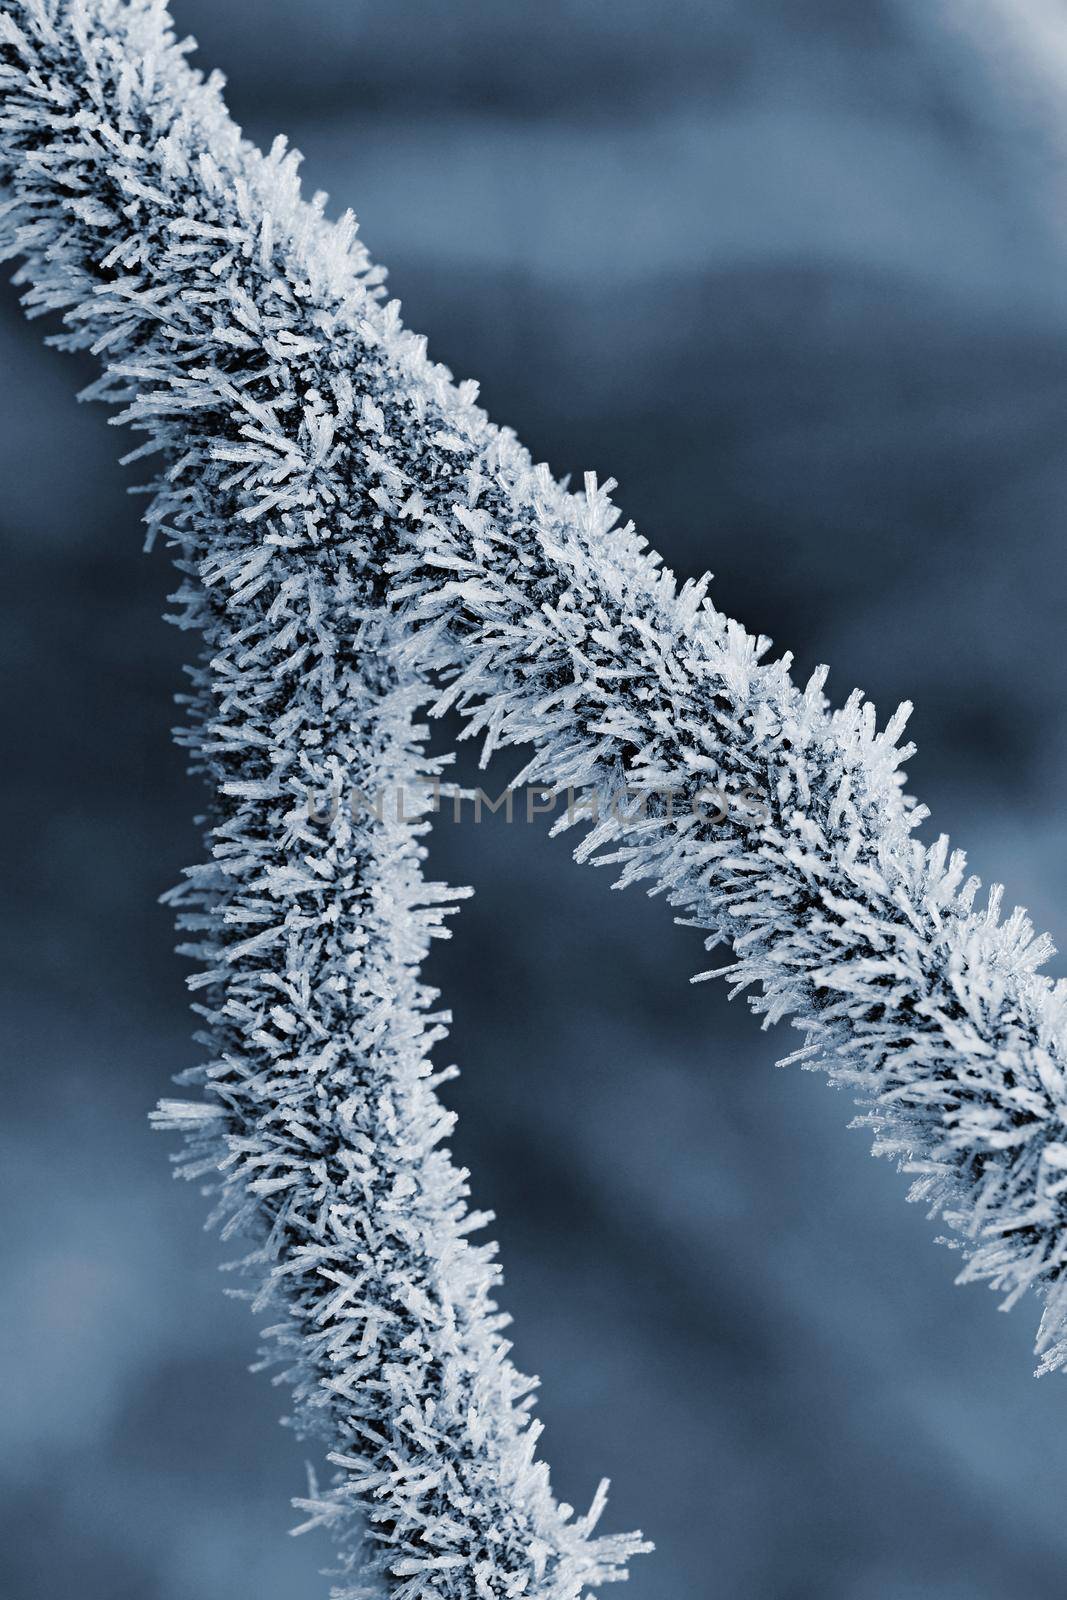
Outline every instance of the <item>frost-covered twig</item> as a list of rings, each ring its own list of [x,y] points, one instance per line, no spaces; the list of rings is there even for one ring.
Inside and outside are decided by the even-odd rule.
[[[420,880],[420,829],[392,816],[310,818],[307,799],[345,790],[405,792],[409,811],[435,772],[421,755],[413,722],[427,691],[403,662],[383,599],[390,532],[374,498],[351,478],[353,440],[373,448],[374,390],[354,383],[376,305],[366,261],[346,222],[336,229],[299,201],[293,162],[278,147],[266,161],[239,139],[213,84],[194,79],[158,5],[26,6],[0,3],[0,166],[10,191],[1,222],[5,252],[23,256],[28,311],[63,311],[71,331],[56,342],[102,354],[108,371],[91,393],[112,403],[167,461],[147,521],[173,545],[182,576],[176,620],[204,637],[183,738],[213,791],[208,859],[175,893],[209,1058],[186,1078],[208,1088],[205,1102],[164,1102],[157,1120],[188,1135],[186,1174],[211,1180],[225,1234],[251,1230],[259,1245],[247,1262],[281,1312],[268,1352],[294,1382],[297,1421],[331,1443],[336,1487],[304,1502],[310,1522],[329,1523],[357,1595],[376,1593],[382,1575],[398,1600],[476,1596],[568,1600],[622,1573],[640,1537],[593,1538],[604,1489],[582,1519],[553,1499],[529,1414],[533,1384],[513,1368],[495,1304],[494,1248],[468,1242],[488,1217],[467,1211],[465,1178],[440,1146],[450,1129],[428,1053],[446,1031],[418,969],[454,893]],[[366,1513],[368,1555],[353,1510]]]
[[[876,1143],[915,1176],[912,1194],[945,1215],[967,1257],[962,1277],[988,1280],[1011,1302],[1033,1284],[1046,1298],[1039,1345],[1045,1370],[1067,1360],[1065,990],[1036,973],[1051,948],[1018,911],[1001,923],[998,892],[980,909],[961,854],[911,838],[924,813],[901,790],[903,710],[880,735],[859,694],[831,713],[821,670],[802,691],[760,641],[713,610],[703,584],[676,586],[592,480],[573,496],[476,408],[473,386],[456,387],[378,297],[352,228],[299,201],[290,157],[258,158],[227,120],[215,84],[197,85],[155,6],[102,0],[48,11],[0,0],[30,37],[4,43],[0,160],[15,197],[1,224],[9,253],[21,255],[30,308],[65,312],[68,344],[95,347],[111,366],[95,391],[169,453],[170,474],[151,511],[187,565],[183,620],[208,631],[212,657],[198,678],[192,744],[220,790],[215,866],[191,885],[185,916],[202,925],[213,1095],[197,1129],[209,1165],[228,1140],[227,1200],[271,1222],[270,1252],[293,1267],[288,1328],[304,1411],[324,1400],[336,1427],[355,1421],[362,1457],[322,1514],[359,1493],[382,1497],[383,1562],[464,1561],[400,1573],[402,1595],[565,1594],[617,1572],[625,1546],[572,1544],[541,1480],[522,1464],[509,1378],[492,1406],[462,1420],[448,1373],[426,1363],[409,1391],[408,1355],[444,1327],[467,1384],[499,1347],[480,1285],[451,1301],[395,1298],[408,1274],[441,1288],[487,1269],[448,1243],[460,1225],[454,1178],[391,1120],[399,1084],[427,1068],[417,965],[435,912],[418,912],[417,845],[393,829],[336,818],[328,844],[306,833],[295,798],[327,780],[366,790],[377,774],[411,775],[419,764],[407,715],[436,680],[435,711],[457,703],[488,748],[530,741],[537,752],[524,777],[596,798],[602,813],[577,853],[618,863],[621,883],[644,879],[735,955],[728,972],[768,1023],[790,1014],[806,1036],[800,1056],[856,1089]],[[365,1315],[384,1250],[400,1328]],[[636,820],[616,801],[628,789],[648,796]],[[381,637],[379,677],[366,661],[369,632]],[[409,1163],[393,1182],[382,1176],[394,1150]],[[332,1234],[338,1197],[350,1232]],[[404,1127],[425,1131],[425,1106]]]

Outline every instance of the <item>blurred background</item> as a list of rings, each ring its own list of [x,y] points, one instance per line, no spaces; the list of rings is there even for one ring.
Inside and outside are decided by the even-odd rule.
[[[306,183],[355,208],[412,326],[554,470],[616,475],[619,501],[682,576],[712,568],[719,605],[797,652],[801,673],[827,659],[836,699],[859,683],[887,716],[902,697],[917,701],[912,785],[985,877],[998,876],[1055,936],[1067,926],[1063,817],[1067,463],[1067,231],[1062,227],[1067,8],[1060,0],[940,7],[923,0],[540,0],[393,0],[177,0],[178,22],[228,74],[233,111],[257,140],[285,129],[306,155]],[[771,1600],[1060,1600],[1067,1584],[1067,1386],[1030,1377],[1035,1304],[1000,1318],[988,1292],[952,1288],[954,1264],[890,1167],[871,1161],[845,1102],[802,1071],[774,1071],[794,1036],[766,1037],[713,986],[688,987],[703,951],[658,902],[617,894],[536,828],[440,826],[433,868],[478,890],[434,968],[455,1011],[457,1157],[473,1169],[476,1201],[496,1208],[519,1364],[543,1375],[547,1451],[558,1493],[584,1508],[602,1472],[614,1478],[608,1527],[643,1526],[659,1550],[636,1564],[629,1595]],[[256,1333],[245,1306],[225,1298],[200,1195],[170,1178],[167,1141],[149,1135],[145,1114],[193,1054],[180,964],[158,895],[200,851],[191,819],[200,801],[168,739],[185,642],[160,621],[169,579],[164,559],[139,557],[139,514],[104,416],[72,399],[90,369],[41,349],[8,290],[0,303],[3,577],[5,930],[0,1365],[6,1381],[0,1548],[9,1600],[74,1593],[84,1600],[309,1600],[326,1592],[327,1542],[287,1537],[308,1451],[276,1423],[285,1395],[247,1372]]]

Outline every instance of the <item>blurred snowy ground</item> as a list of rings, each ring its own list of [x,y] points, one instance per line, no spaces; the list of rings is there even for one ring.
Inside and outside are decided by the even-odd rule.
[[[941,8],[913,0],[666,0],[354,4],[349,0],[186,0],[178,18],[230,77],[232,108],[258,139],[284,128],[307,156],[307,184],[356,209],[412,325],[553,468],[617,475],[620,501],[681,575],[712,567],[719,604],[797,652],[801,669],[826,658],[838,698],[859,682],[887,715],[902,697],[915,699],[913,785],[974,860],[1061,936],[1067,919],[1063,745],[1067,364],[1063,151],[1057,102],[1067,84],[1067,8],[1051,0]],[[930,1242],[933,1230],[815,1077],[772,1069],[791,1036],[762,1037],[739,1002],[685,981],[703,953],[657,902],[617,895],[533,827],[441,827],[434,867],[479,889],[436,970],[456,1013],[458,1156],[474,1169],[477,1200],[496,1207],[520,1363],[543,1374],[548,1454],[561,1495],[583,1503],[603,1471],[614,1476],[611,1527],[642,1525],[660,1548],[635,1568],[630,1600],[673,1595],[759,1600],[1061,1600],[1067,1572],[1067,1388],[1029,1377],[1034,1305],[1001,1319],[989,1294],[952,1288],[953,1258]],[[287,1539],[287,1496],[302,1491],[304,1449],[274,1423],[284,1398],[247,1372],[255,1333],[244,1307],[224,1298],[198,1194],[174,1184],[144,1114],[193,1052],[169,918],[153,901],[198,850],[190,820],[198,800],[168,739],[184,641],[158,622],[169,580],[163,561],[139,559],[138,514],[103,416],[73,404],[76,367],[41,350],[7,294],[0,312],[4,570],[6,931],[1,1362],[6,1381],[0,1546],[10,1600],[78,1591],[80,1600],[292,1600],[324,1594],[325,1543]]]

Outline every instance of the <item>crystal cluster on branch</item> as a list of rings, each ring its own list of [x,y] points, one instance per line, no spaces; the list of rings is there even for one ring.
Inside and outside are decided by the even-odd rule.
[[[201,1025],[200,1099],[164,1102],[157,1119],[187,1136],[184,1170],[213,1187],[223,1229],[252,1234],[260,1304],[276,1307],[267,1350],[293,1384],[299,1426],[328,1439],[336,1480],[307,1499],[308,1521],[332,1526],[352,1598],[386,1590],[400,1600],[572,1600],[623,1574],[640,1536],[597,1537],[602,1490],[584,1518],[553,1498],[530,1412],[532,1384],[510,1362],[492,1247],[470,1241],[487,1218],[468,1210],[465,1174],[452,1165],[433,1052],[448,1024],[419,968],[458,893],[422,879],[425,826],[341,804],[315,813],[308,796],[419,790],[442,771],[426,754],[425,718],[456,705],[486,750],[524,743],[536,752],[520,779],[586,797],[557,826],[587,825],[576,855],[616,865],[619,885],[642,881],[731,956],[722,970],[768,1024],[789,1016],[804,1035],[795,1057],[853,1088],[876,1145],[913,1175],[912,1195],[942,1215],[964,1257],[962,1277],[987,1280],[1010,1302],[1034,1285],[1045,1301],[1038,1346],[1043,1369],[1066,1359],[1064,991],[1037,971],[1051,950],[1019,911],[1002,920],[997,891],[981,903],[961,853],[913,838],[925,814],[902,790],[904,708],[881,730],[859,693],[832,710],[821,670],[802,688],[767,644],[714,610],[705,582],[677,585],[592,477],[573,494],[478,408],[473,384],[455,385],[386,300],[349,217],[328,221],[322,195],[305,202],[283,140],[262,156],[228,118],[219,77],[198,76],[157,0],[0,0],[0,251],[16,261],[27,313],[62,315],[58,346],[95,352],[103,373],[88,392],[143,438],[127,459],[159,456],[147,527],[171,547],[180,575],[173,619],[200,640],[180,736],[210,790],[205,859],[173,894]]]

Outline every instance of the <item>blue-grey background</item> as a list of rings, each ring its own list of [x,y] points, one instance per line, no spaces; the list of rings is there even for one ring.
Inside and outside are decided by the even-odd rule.
[[[1067,257],[1058,99],[1067,80],[1067,12],[1052,0],[952,8],[953,26],[929,0],[439,0],[180,1],[179,19],[230,77],[233,110],[258,139],[285,128],[307,155],[307,183],[355,207],[412,325],[553,468],[617,475],[620,501],[682,575],[712,567],[720,604],[811,663],[829,659],[838,698],[860,683],[886,716],[903,696],[918,702],[913,785],[974,860],[1057,934],[1067,923],[1063,829],[1067,460]],[[953,1263],[889,1166],[871,1162],[845,1102],[808,1074],[773,1069],[792,1036],[762,1036],[741,1004],[686,981],[703,952],[658,902],[618,894],[532,827],[441,828],[434,866],[479,890],[435,968],[456,1013],[458,1157],[473,1168],[477,1201],[496,1207],[520,1363],[544,1375],[543,1414],[557,1491],[580,1504],[612,1474],[611,1527],[641,1525],[660,1546],[634,1570],[631,1600],[1059,1600],[1067,1588],[1067,1385],[1030,1377],[1034,1304],[1001,1318],[988,1292],[952,1288]],[[145,1113],[192,1054],[180,963],[157,895],[199,851],[191,820],[199,799],[168,739],[185,641],[159,621],[169,580],[164,559],[140,557],[138,515],[103,415],[72,400],[89,369],[42,350],[7,292],[0,306],[5,945],[0,1364],[4,1377],[0,1591],[11,1600],[304,1600],[324,1593],[328,1545],[287,1537],[306,1451],[274,1422],[285,1397],[248,1371],[255,1329],[244,1306],[224,1298],[199,1194],[174,1182]]]

